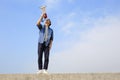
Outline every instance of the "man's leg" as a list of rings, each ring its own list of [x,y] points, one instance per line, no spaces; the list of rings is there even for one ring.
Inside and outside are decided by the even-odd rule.
[[[42,62],[43,52],[43,45],[39,43],[38,44],[38,67],[40,71],[42,68],[42,64],[43,66]]]
[[[49,59],[49,47],[45,47],[44,56],[44,69],[47,70],[48,69]]]

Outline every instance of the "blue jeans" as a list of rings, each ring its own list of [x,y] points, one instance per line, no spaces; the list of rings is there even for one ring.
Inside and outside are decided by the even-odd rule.
[[[40,71],[41,69],[46,69],[47,70],[48,69],[48,64],[49,64],[49,46],[45,46],[45,43],[43,43],[41,44],[41,43],[38,43],[38,67]],[[44,64],[43,64],[43,61],[42,60],[43,60],[43,54],[44,54]],[[44,66],[43,65],[44,65]]]

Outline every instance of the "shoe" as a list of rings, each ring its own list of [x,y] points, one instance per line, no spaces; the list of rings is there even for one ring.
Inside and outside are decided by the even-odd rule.
[[[43,73],[43,70],[40,70],[36,73],[39,74]]]
[[[47,70],[43,69],[43,74],[48,74]]]

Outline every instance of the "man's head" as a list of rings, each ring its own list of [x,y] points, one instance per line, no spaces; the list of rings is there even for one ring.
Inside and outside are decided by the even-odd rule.
[[[49,27],[51,24],[51,23],[50,19],[46,19],[45,24],[45,25]]]

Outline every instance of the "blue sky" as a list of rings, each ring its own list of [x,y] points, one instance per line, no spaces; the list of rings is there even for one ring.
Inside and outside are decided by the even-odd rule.
[[[120,8],[119,10],[120,4],[119,6],[120,2],[119,0],[42,0],[44,1],[38,0],[1,0],[0,5],[0,26],[1,24],[0,31],[0,73],[35,73],[37,70],[37,48],[38,38],[39,34],[38,33],[39,31],[36,26],[36,23],[41,13],[39,7],[43,5],[47,5],[47,13],[52,22],[52,26],[51,27],[54,31],[54,39],[53,46],[51,50],[50,59],[49,69],[48,69],[50,73],[65,73],[69,72],[73,73],[80,72],[119,72],[120,62],[119,64],[120,58],[120,48],[119,50],[120,44],[120,31],[120,22],[119,24],[120,18]]]

